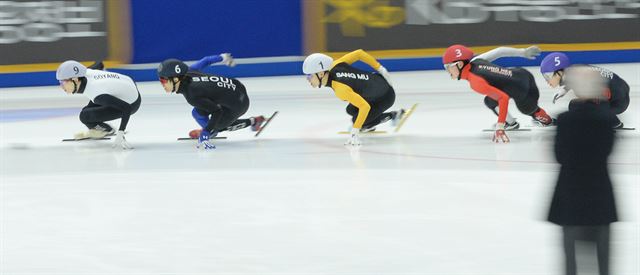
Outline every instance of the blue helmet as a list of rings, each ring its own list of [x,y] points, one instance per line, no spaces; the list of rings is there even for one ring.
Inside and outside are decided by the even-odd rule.
[[[541,62],[540,67],[541,73],[552,73],[566,68],[571,66],[571,62],[566,54],[558,52],[554,52],[547,55]]]

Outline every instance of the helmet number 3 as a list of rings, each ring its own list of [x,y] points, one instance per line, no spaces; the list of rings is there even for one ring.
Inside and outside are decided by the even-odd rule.
[[[561,64],[560,60],[558,56],[557,56],[554,58],[555,66],[559,66]]]
[[[462,53],[460,49],[455,49],[456,57],[461,57],[462,55]]]
[[[179,74],[180,72],[181,74],[181,70],[179,65],[176,65],[174,71],[175,69],[175,72]]]

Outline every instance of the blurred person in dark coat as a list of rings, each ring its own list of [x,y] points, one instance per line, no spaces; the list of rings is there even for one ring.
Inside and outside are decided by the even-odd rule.
[[[615,120],[610,110],[606,98],[601,98],[604,84],[596,72],[585,67],[577,67],[567,71],[567,81],[571,81],[578,98],[569,111],[560,115],[557,120],[557,133],[555,139],[555,155],[561,167],[551,204],[548,220],[561,226],[563,231],[563,242],[566,264],[566,274],[577,274],[576,257],[576,241],[583,241],[596,246],[599,275],[609,274],[609,256],[610,224],[617,221],[617,214],[612,186],[606,162],[614,146],[614,135],[613,124]],[[587,251],[577,250],[579,257]],[[596,257],[591,256],[594,262]]]

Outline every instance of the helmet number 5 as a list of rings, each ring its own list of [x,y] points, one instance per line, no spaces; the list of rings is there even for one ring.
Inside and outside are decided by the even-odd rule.
[[[560,60],[558,56],[557,56],[554,58],[555,66],[559,66],[561,64]]]
[[[175,72],[179,74],[180,72],[181,74],[181,70],[179,66],[179,65],[176,65],[175,68]]]

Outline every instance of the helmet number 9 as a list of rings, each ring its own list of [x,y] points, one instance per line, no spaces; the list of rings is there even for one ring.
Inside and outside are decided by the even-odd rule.
[[[177,74],[181,73],[181,70],[179,65],[176,65],[175,67],[175,71]]]
[[[73,70],[77,76],[78,73],[79,75],[79,69],[76,65],[75,67],[74,65]]]
[[[559,66],[561,63],[559,57],[560,56],[557,56],[554,58],[555,66]]]
[[[462,55],[462,53],[460,49],[455,49],[456,57],[461,57]]]

